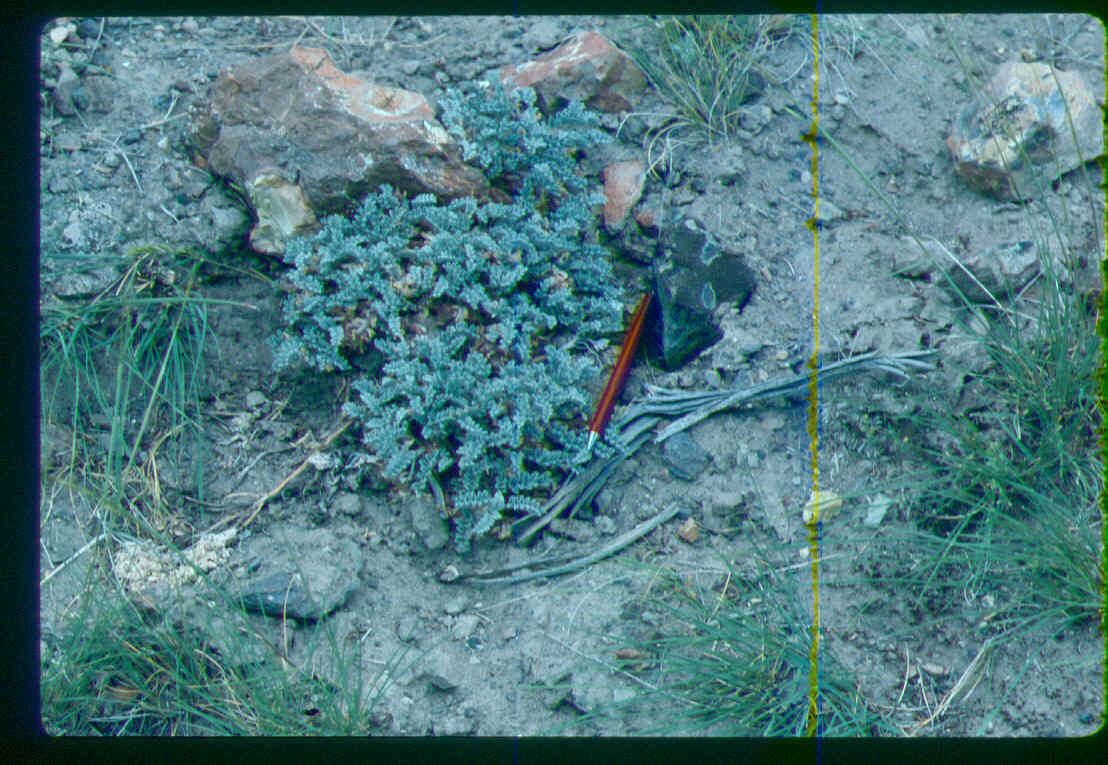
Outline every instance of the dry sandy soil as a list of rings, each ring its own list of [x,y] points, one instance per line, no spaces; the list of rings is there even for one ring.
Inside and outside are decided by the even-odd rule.
[[[328,682],[359,664],[371,676],[407,645],[421,661],[389,687],[375,709],[376,734],[633,735],[665,721],[674,704],[651,697],[632,713],[580,721],[582,713],[633,699],[658,676],[616,669],[618,649],[667,626],[652,605],[657,564],[699,589],[718,587],[728,562],[774,567],[778,578],[804,599],[810,592],[806,529],[800,518],[812,484],[807,402],[719,414],[690,431],[712,463],[693,483],[674,478],[655,445],[623,464],[596,500],[596,517],[525,550],[488,537],[463,559],[450,546],[428,551],[404,487],[345,486],[340,465],[358,446],[354,434],[343,435],[329,451],[340,468],[309,469],[230,542],[212,578],[230,589],[276,561],[310,567],[324,547],[357,574],[354,595],[324,621],[345,637],[340,658],[313,637],[320,626],[248,616],[252,629]],[[906,248],[904,224],[962,254],[1030,237],[1028,218],[1016,207],[975,194],[952,171],[944,141],[969,98],[964,75],[933,16],[863,18],[841,27],[827,48],[821,91],[830,130],[903,215],[898,221],[837,153],[824,151],[820,168],[826,220],[821,247],[822,350],[828,353],[937,349],[943,366],[900,389],[892,378],[859,379],[824,391],[822,486],[852,498],[825,526],[823,582],[824,647],[855,675],[863,697],[896,713],[904,731],[925,720],[982,649],[981,602],[946,610],[940,619],[922,619],[888,590],[858,584],[860,577],[894,573],[897,555],[882,543],[911,518],[911,499],[899,495],[876,525],[863,524],[882,481],[896,481],[906,466],[865,424],[954,385],[973,362],[955,354],[947,307],[932,284],[893,277],[894,257]],[[282,268],[227,241],[213,241],[212,213],[242,207],[191,164],[180,148],[187,119],[174,120],[222,70],[295,43],[327,48],[341,69],[435,97],[501,66],[528,60],[578,28],[595,28],[620,44],[638,35],[632,17],[456,18],[110,18],[100,32],[116,88],[110,110],[65,117],[43,108],[41,247],[44,253],[121,252],[138,245],[203,246],[237,268],[277,277]],[[760,281],[746,309],[723,316],[724,340],[682,369],[669,374],[636,363],[623,400],[642,394],[646,383],[697,389],[797,372],[813,350],[814,253],[810,230],[811,150],[802,140],[812,93],[810,34],[799,33],[776,48],[770,67],[788,81],[753,103],[770,107],[763,125],[726,143],[675,146],[667,202],[745,255]],[[267,338],[279,325],[280,292],[271,281],[227,272],[202,288],[205,295],[234,301],[211,309],[207,434],[211,507],[188,502],[197,486],[169,481],[174,539],[185,548],[242,506],[217,506],[225,494],[259,497],[280,483],[337,422],[340,381],[293,372],[274,375]],[[1102,635],[1092,627],[1067,632],[1050,647],[1016,641],[995,652],[976,692],[921,729],[930,735],[1042,736],[1078,736],[1096,730],[1102,705]],[[959,16],[944,19],[957,47],[987,70],[1023,51],[1061,57],[1103,93],[1103,32],[1094,18]],[[451,563],[466,571],[516,564],[530,557],[585,550],[675,502],[702,528],[695,544],[678,537],[679,519],[664,525],[613,558],[560,578],[499,587],[441,583],[437,575]],[[51,486],[48,474],[43,487],[43,576],[97,535],[94,510]],[[77,561],[42,588],[43,652],[47,655],[88,570]],[[1090,201],[1072,173],[1034,211],[1063,207],[1091,233]],[[173,606],[157,605],[198,630],[218,618],[189,584]],[[44,456],[70,441],[64,421],[43,427]],[[645,157],[641,142],[620,138],[611,156]],[[1031,654],[1041,656],[1015,687],[1011,683]],[[646,201],[661,200],[661,182],[651,178]],[[43,300],[51,299],[51,270],[43,266]],[[57,48],[43,35],[44,62]],[[716,728],[716,734],[757,733]]]

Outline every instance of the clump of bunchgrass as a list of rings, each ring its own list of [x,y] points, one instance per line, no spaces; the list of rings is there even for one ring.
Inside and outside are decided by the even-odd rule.
[[[633,676],[641,690],[624,701],[600,705],[571,722],[575,727],[591,720],[634,718],[635,735],[689,735],[790,737],[807,735],[810,729],[812,630],[808,585],[796,572],[810,564],[786,564],[787,552],[757,550],[746,567],[729,560],[717,569],[688,572],[669,565],[627,564],[651,580],[644,596],[658,626],[640,638],[622,638],[614,658],[604,657],[612,670]],[[818,695],[820,734],[832,736],[890,735],[895,732],[862,697],[850,672],[824,644],[820,656]],[[642,709],[653,705],[668,711],[650,722]]]
[[[79,483],[103,488],[115,501],[136,509],[143,507],[157,517],[165,510],[155,461],[160,451],[176,467],[183,453],[203,454],[194,448],[200,433],[197,419],[205,383],[204,351],[209,335],[206,303],[195,294],[202,259],[188,253],[173,253],[157,248],[144,248],[121,257],[47,254],[46,263],[71,276],[89,268],[114,268],[121,274],[92,297],[69,300],[52,300],[43,304],[40,330],[43,420],[67,428],[72,439],[63,465],[52,466]],[[195,458],[189,461],[198,469],[203,464]]]
[[[1012,626],[1049,617],[1054,629],[1095,616],[1101,608],[1103,580],[1100,546],[1102,518],[1097,500],[1103,488],[1097,436],[1103,420],[1097,404],[1096,372],[1100,359],[1100,343],[1077,297],[1061,286],[1048,256],[1044,257],[1037,313],[1029,321],[1009,317],[991,322],[979,344],[991,363],[978,378],[980,404],[963,413],[951,406],[929,408],[918,415],[922,429],[935,435],[919,449],[925,463],[936,467],[935,480],[919,489],[918,522],[934,549],[915,600],[941,602],[934,590],[960,589],[975,592],[1004,589],[1015,596],[995,623]]]
[[[673,106],[674,112],[668,122],[649,136],[650,168],[666,163],[670,147],[679,144],[706,141],[711,145],[734,138],[740,128],[740,107],[765,88],[766,75],[762,70],[767,55],[791,29],[792,23],[779,17],[723,15],[719,16],[662,16],[644,42],[630,47],[629,52],[660,95]],[[656,162],[654,156],[659,145],[664,147]]]
[[[94,598],[90,591],[85,594],[84,605],[42,661],[42,718],[47,731],[56,735],[174,735],[257,734],[263,730],[233,689],[243,680],[196,632],[151,622],[132,603],[103,584]]]
[[[403,663],[409,647],[402,648],[367,672],[363,643],[342,639],[334,623],[324,620],[297,634],[308,644],[306,662],[298,667],[287,656],[288,645],[268,643],[226,593],[212,593],[228,606],[227,616],[199,628],[141,608],[117,586],[97,580],[94,566],[90,568],[90,586],[81,594],[81,603],[63,629],[48,635],[42,662],[42,721],[51,735],[368,735],[387,725],[388,717],[375,711],[389,686],[408,671],[414,662]],[[323,679],[316,674],[326,664],[335,683]]]
[[[935,391],[899,424],[910,427],[913,438],[895,439],[915,478],[899,488],[916,529],[885,536],[898,547],[898,560],[892,577],[884,570],[871,584],[907,594],[912,631],[948,618],[953,611],[975,613],[972,638],[989,651],[1022,636],[1041,641],[1076,626],[1102,624],[1104,587],[1101,432],[1103,427],[1097,380],[1102,348],[1083,297],[1072,288],[1072,279],[1097,253],[1082,249],[1099,238],[1085,229],[1100,226],[1101,213],[1093,208],[1090,220],[1080,221],[1080,209],[1062,203],[1058,212],[1048,203],[1046,224],[1027,213],[1039,259],[1039,275],[1014,298],[1002,301],[990,294],[970,297],[956,285],[969,273],[941,243],[916,234],[896,209],[826,131],[829,146],[841,155],[936,265],[954,304],[956,334],[982,362],[973,371],[971,385],[957,397],[953,391]],[[1091,201],[1099,199],[1088,166],[1077,173]],[[1051,196],[1049,179],[1040,179],[1035,196]],[[1012,687],[1010,683],[986,721],[1003,705]],[[972,65],[955,52],[970,82]]]

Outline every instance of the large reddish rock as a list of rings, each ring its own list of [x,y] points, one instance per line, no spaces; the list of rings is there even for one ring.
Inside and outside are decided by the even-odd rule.
[[[314,229],[316,216],[345,211],[384,182],[411,194],[428,192],[444,199],[488,195],[488,182],[480,171],[463,163],[455,142],[435,119],[430,106],[421,94],[369,83],[338,70],[325,50],[294,48],[224,72],[212,86],[207,104],[194,115],[192,140],[195,162],[241,186],[260,217],[250,237],[255,250],[272,254],[282,254],[289,237]]]
[[[1104,154],[1101,111],[1088,87],[1077,72],[1056,70],[1044,63],[1011,62],[1001,66],[986,85],[983,104],[971,106],[964,111],[947,142],[956,170],[975,188],[1002,199],[1026,201],[1056,178]]]
[[[558,47],[534,60],[518,66],[504,67],[500,73],[503,81],[534,89],[544,112],[556,110],[561,102],[573,100],[580,101],[592,109],[615,113],[632,111],[642,97],[646,84],[646,78],[633,60],[601,35],[592,31],[578,33]]]

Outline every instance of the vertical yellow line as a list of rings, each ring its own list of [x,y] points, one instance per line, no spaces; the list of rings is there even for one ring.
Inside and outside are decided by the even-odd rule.
[[[811,129],[803,137],[812,146],[812,167],[814,207],[814,216],[805,223],[814,235],[814,300],[813,317],[814,349],[808,365],[811,370],[808,430],[811,440],[811,462],[813,481],[814,516],[809,527],[809,548],[811,564],[813,596],[813,619],[810,661],[810,690],[807,729],[809,737],[819,733],[820,693],[819,681],[820,615],[819,588],[819,536],[820,528],[819,461],[818,457],[819,441],[818,371],[820,286],[819,211],[819,81],[820,59],[819,36],[819,13],[812,15],[814,51],[813,121]]]

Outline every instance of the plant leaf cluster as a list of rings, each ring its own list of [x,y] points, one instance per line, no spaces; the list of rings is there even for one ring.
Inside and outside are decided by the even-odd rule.
[[[462,198],[443,205],[427,194],[409,200],[386,185],[367,198],[352,218],[331,216],[315,236],[292,241],[285,256],[292,288],[284,304],[285,329],[274,340],[276,368],[302,362],[318,370],[352,372],[357,396],[344,409],[361,424],[364,440],[385,477],[421,490],[434,482],[447,488],[457,511],[456,538],[461,550],[473,536],[488,530],[506,508],[535,513],[541,496],[564,478],[584,444],[582,424],[573,422],[590,403],[582,385],[599,371],[582,349],[586,340],[620,328],[622,303],[606,251],[588,239],[594,207],[604,201],[576,171],[578,152],[607,137],[578,102],[544,119],[529,88],[509,93],[497,86],[467,99],[454,92],[442,101],[443,123],[460,144],[465,158],[483,168],[503,202]]]

